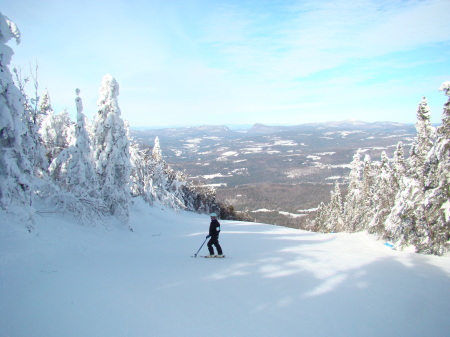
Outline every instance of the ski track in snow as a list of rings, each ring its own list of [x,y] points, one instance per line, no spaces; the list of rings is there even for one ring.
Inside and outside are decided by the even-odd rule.
[[[167,337],[214,336],[253,336],[257,337],[324,336],[358,337],[363,336],[448,336],[450,325],[447,318],[450,307],[450,258],[419,255],[413,253],[393,251],[366,233],[348,234],[320,234],[261,224],[223,221],[220,241],[227,259],[191,258],[205,239],[209,224],[208,216],[184,212],[176,213],[161,206],[150,208],[139,204],[132,207],[130,223],[135,231],[130,233],[126,226],[110,221],[107,231],[102,223],[94,227],[77,225],[69,218],[55,214],[37,217],[36,231],[30,235],[23,224],[16,223],[6,215],[0,219],[0,337],[40,336],[44,337],[61,336],[163,336]],[[207,253],[206,243],[200,254]]]

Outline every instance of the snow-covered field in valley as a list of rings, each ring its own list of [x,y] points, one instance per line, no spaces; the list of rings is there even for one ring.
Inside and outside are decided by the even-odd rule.
[[[158,336],[171,337],[233,336],[258,337],[321,336],[325,337],[398,336],[448,336],[450,329],[450,257],[423,256],[408,252],[394,251],[365,233],[351,234],[319,234],[262,224],[223,221],[220,242],[227,257],[223,259],[192,258],[204,240],[209,226],[208,216],[137,204],[131,207],[130,223],[135,232],[128,231],[127,226],[112,222],[90,226],[82,226],[58,214],[37,215],[35,229],[30,235],[24,226],[2,214],[0,225],[0,337]],[[206,244],[200,254],[207,254]]]

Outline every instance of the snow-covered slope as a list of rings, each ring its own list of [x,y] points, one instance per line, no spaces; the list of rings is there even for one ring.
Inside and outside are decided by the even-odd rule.
[[[191,258],[204,241],[209,224],[208,216],[189,213],[176,213],[170,210],[138,204],[130,208],[133,233],[125,226],[111,222],[92,227],[75,224],[71,219],[55,214],[38,215],[34,233],[29,234],[24,226],[3,215],[0,222],[0,336],[28,337],[133,336],[197,337],[206,336],[284,337],[295,336],[353,337],[368,336],[447,336],[450,329],[450,258],[393,251],[366,234],[319,234],[261,224],[223,221],[220,241],[227,259]]]

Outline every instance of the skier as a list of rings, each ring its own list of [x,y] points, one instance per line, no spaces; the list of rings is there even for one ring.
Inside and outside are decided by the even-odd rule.
[[[223,252],[218,240],[220,231],[220,224],[217,219],[217,215],[216,213],[212,213],[210,214],[211,220],[209,231],[209,235],[205,238],[211,238],[208,242],[207,246],[211,257],[214,256],[214,250],[212,246],[214,245],[216,248],[218,253],[217,257],[223,257]]]

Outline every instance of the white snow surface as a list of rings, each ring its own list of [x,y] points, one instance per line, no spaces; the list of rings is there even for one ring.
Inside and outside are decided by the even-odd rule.
[[[392,250],[366,233],[348,234],[320,234],[269,225],[234,221],[222,221],[220,242],[227,257],[222,259],[191,258],[205,239],[209,226],[209,216],[183,212],[177,213],[161,206],[149,207],[139,202],[130,207],[130,224],[135,232],[130,232],[127,227],[111,220],[93,227],[76,224],[71,218],[56,214],[37,214],[34,232],[28,233],[24,225],[1,213],[0,224],[0,336],[28,337],[131,336],[199,337],[206,336],[281,337],[313,336],[333,337],[388,336],[447,336],[450,329],[450,257],[427,256]],[[206,244],[199,254],[207,254]]]

